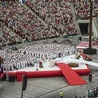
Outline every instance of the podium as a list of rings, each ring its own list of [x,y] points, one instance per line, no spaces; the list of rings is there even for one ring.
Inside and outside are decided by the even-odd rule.
[[[90,74],[89,77],[89,81],[92,81],[92,74]]]
[[[13,74],[12,76],[9,76],[9,82],[15,82],[15,78]]]
[[[5,81],[6,79],[6,74],[3,74],[2,81]]]

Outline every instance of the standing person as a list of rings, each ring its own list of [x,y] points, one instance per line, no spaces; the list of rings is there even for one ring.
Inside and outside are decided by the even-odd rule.
[[[98,95],[98,87],[96,87],[96,91]]]
[[[82,36],[79,36],[78,39],[79,42],[83,41],[82,40]]]
[[[60,94],[60,98],[63,98],[63,91],[61,89]]]
[[[88,90],[88,98],[92,97],[91,96],[90,90]]]
[[[70,37],[69,41],[71,47],[72,44],[72,39]]]

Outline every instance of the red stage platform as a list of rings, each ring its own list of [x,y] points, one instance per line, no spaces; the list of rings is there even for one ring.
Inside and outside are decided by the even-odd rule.
[[[80,76],[80,79],[78,75],[88,75],[90,73],[90,69],[86,64],[84,69],[83,66],[81,69],[77,68],[79,69],[75,68],[77,69],[71,69],[70,67],[71,70],[65,70],[68,69],[70,68],[66,66],[65,65],[66,64],[62,64],[65,66],[62,66],[57,64],[59,66],[57,69],[54,68],[58,66],[56,66],[51,68],[51,71],[50,69],[44,70],[43,69],[45,68],[42,68],[37,71],[36,70],[26,70],[26,67],[24,70],[10,71],[8,73],[9,76],[14,76],[17,80],[18,81],[22,81],[22,75],[25,74],[28,78],[41,77],[48,77],[52,76],[50,77],[57,76],[63,76],[64,75],[66,77],[67,81],[70,81],[69,84],[72,85],[85,84],[86,83],[83,79],[82,80]],[[85,54],[81,54],[84,59],[85,59],[86,55]],[[74,80],[74,78],[78,78],[78,82]],[[87,58],[89,58],[88,56]],[[31,68],[29,67],[31,69],[32,67]]]

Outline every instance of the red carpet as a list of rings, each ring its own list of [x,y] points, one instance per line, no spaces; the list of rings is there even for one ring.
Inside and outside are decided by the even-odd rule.
[[[66,79],[70,85],[80,85],[87,84],[87,82],[78,75],[75,71],[71,69],[72,68],[67,65],[68,64],[62,63],[57,63],[57,65],[61,70]]]

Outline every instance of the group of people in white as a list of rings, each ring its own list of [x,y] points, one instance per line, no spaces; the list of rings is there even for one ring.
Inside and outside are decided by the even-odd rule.
[[[14,51],[10,49],[9,50],[5,49],[0,51],[1,55],[4,59],[3,64],[4,62],[3,66],[4,70],[10,71],[17,70],[21,68],[23,68],[31,66],[33,66],[31,67],[35,66],[36,63],[43,62],[48,61],[46,60],[50,61],[57,58],[62,58],[62,57],[70,55],[75,53],[76,50],[74,46],[72,46],[61,44],[51,43],[53,44],[39,44],[27,45],[22,48],[18,49],[18,51]]]

